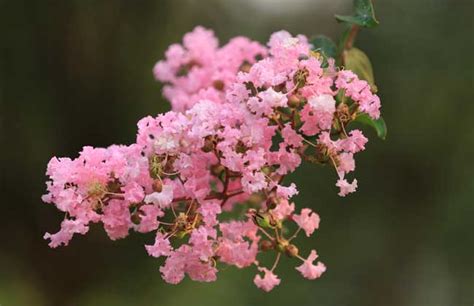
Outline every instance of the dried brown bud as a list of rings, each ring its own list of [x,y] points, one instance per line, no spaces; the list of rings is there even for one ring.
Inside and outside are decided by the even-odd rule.
[[[351,120],[351,116],[349,108],[346,103],[341,103],[337,108],[336,114],[338,119],[340,120],[340,122],[344,124],[350,121]]]
[[[225,86],[224,82],[221,80],[216,80],[213,82],[213,86],[216,90],[223,91]]]
[[[203,148],[202,146],[202,151],[206,152],[207,153],[212,151],[213,150],[214,150],[215,145],[214,140],[210,137],[209,136],[205,138]]]

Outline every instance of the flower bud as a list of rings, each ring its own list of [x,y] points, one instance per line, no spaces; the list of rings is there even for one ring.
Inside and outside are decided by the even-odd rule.
[[[288,106],[293,107],[291,108],[296,108],[300,106],[302,101],[301,100],[297,95],[291,95],[288,100]]]
[[[273,226],[271,224],[271,222],[269,214],[259,214],[257,213],[255,218],[257,225],[263,228],[273,228]]]
[[[247,73],[249,72],[252,66],[249,62],[245,61],[240,67],[240,71]]]
[[[216,80],[213,82],[213,86],[216,90],[220,91],[223,91],[225,86],[224,82],[221,80]]]
[[[152,187],[155,192],[161,192],[163,187],[163,184],[161,180],[155,180],[153,183]]]
[[[290,257],[295,257],[297,256],[299,251],[297,247],[295,245],[291,244],[289,244],[285,249],[285,254]]]
[[[287,240],[283,239],[279,239],[277,242],[276,246],[276,250],[283,253],[284,252],[286,252],[286,249],[289,244]]]
[[[270,250],[273,249],[274,249],[274,243],[272,241],[266,240],[264,240],[260,242],[260,249],[265,252]]]
[[[132,223],[136,225],[140,224],[141,220],[141,217],[138,211],[137,211],[131,215],[131,219]]]
[[[211,165],[210,169],[212,174],[215,176],[219,177],[221,174],[225,169],[225,167],[221,164],[213,164],[215,165]]]
[[[266,175],[270,175],[272,172],[272,168],[270,166],[266,166],[262,168],[261,171]]]

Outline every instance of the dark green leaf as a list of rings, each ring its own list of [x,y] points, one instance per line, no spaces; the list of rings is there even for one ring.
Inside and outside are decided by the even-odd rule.
[[[336,15],[335,18],[339,21],[357,25],[369,28],[374,27],[379,24],[375,16],[373,5],[371,0],[354,0],[353,4],[354,8],[354,14],[350,16],[346,16]]]
[[[343,52],[344,62],[344,66],[358,75],[359,78],[367,81],[371,87],[374,92],[376,89],[373,71],[371,63],[368,57],[364,52],[357,48],[354,47],[350,49]]]
[[[319,35],[311,39],[310,42],[313,46],[312,50],[315,51],[322,53],[325,57],[329,57],[334,58],[336,57],[337,48],[334,42],[329,38],[323,35]]]
[[[381,116],[379,119],[375,120],[373,119],[368,115],[364,113],[362,113],[358,115],[354,121],[354,122],[358,122],[365,125],[372,127],[376,132],[379,138],[384,139],[385,141],[387,133],[387,128],[384,120]]]

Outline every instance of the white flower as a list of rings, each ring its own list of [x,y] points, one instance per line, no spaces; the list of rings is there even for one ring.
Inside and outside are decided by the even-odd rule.
[[[155,192],[145,196],[144,202],[148,204],[152,203],[159,206],[161,209],[165,208],[169,206],[173,199],[173,187],[170,185],[163,185],[162,187],[162,191],[160,192]]]
[[[326,94],[322,94],[324,95],[314,96],[309,98],[308,103],[312,106],[315,111],[334,113],[336,109],[335,106],[336,101],[335,100],[332,95]]]

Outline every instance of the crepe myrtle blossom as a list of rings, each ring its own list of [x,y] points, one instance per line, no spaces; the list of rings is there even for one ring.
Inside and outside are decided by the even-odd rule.
[[[47,194],[43,196],[43,201],[54,205],[66,215],[58,233],[44,235],[52,248],[68,244],[75,234],[85,235],[93,223],[101,223],[111,240],[124,238],[132,231],[150,234],[150,242],[144,247],[151,257],[164,257],[164,263],[159,269],[165,282],[177,284],[186,277],[203,282],[215,281],[222,266],[229,265],[241,268],[256,266],[255,286],[269,292],[282,281],[275,273],[282,256],[301,262],[296,268],[306,279],[317,279],[327,270],[323,263],[312,264],[317,257],[315,250],[311,250],[308,258],[301,257],[294,240],[302,230],[308,238],[319,228],[320,216],[308,208],[300,208],[290,199],[299,192],[296,185],[283,179],[305,162],[328,165],[335,169],[340,197],[356,191],[357,181],[348,182],[346,175],[355,170],[355,154],[365,149],[367,139],[360,130],[350,130],[348,125],[354,117],[364,112],[376,119],[380,114],[380,100],[370,89],[369,84],[350,71],[338,69],[330,58],[325,66],[320,56],[312,51],[306,37],[300,35],[295,37],[284,31],[273,33],[266,47],[245,37],[237,37],[220,47],[212,31],[198,27],[184,36],[183,43],[171,45],[153,70],[156,78],[164,83],[163,93],[171,102],[173,110],[155,117],[148,116],[139,121],[136,142],[130,145],[113,145],[107,148],[84,147],[76,159],[52,157],[47,168]],[[265,253],[276,258],[272,267],[263,267],[257,259]],[[241,217],[228,218],[234,208],[244,212]]]

